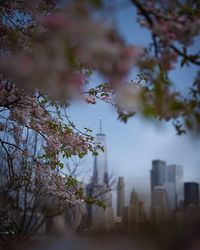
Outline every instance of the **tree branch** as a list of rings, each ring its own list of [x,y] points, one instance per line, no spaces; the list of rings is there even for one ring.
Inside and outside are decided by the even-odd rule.
[[[178,48],[171,44],[170,46],[176,53],[189,61],[194,64],[199,65],[200,65],[200,62],[198,61],[197,61],[189,56],[178,49]]]

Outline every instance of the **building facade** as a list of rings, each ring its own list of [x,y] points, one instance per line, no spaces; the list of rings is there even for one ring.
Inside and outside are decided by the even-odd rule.
[[[152,193],[152,204],[150,214],[152,221],[158,223],[156,222],[161,222],[165,220],[169,217],[169,201],[167,192],[164,186],[157,186],[153,188]]]
[[[165,185],[169,197],[170,209],[172,209],[172,210],[180,208],[182,202],[184,198],[183,191],[183,166],[181,165],[174,164],[167,166],[167,182]]]
[[[124,177],[119,177],[117,187],[117,215],[118,217],[122,217],[123,215],[123,209],[125,205],[125,188]]]
[[[184,197],[183,192],[183,166],[181,165],[175,164],[169,165],[167,166],[165,161],[159,160],[153,160],[152,163],[151,176],[150,174],[151,184],[151,201],[152,199],[153,188],[163,186],[167,192],[170,210],[173,211],[171,210],[179,209],[181,206],[181,201],[182,203]]]
[[[165,184],[167,180],[165,179],[167,178],[166,175],[166,162],[161,160],[153,160],[152,163],[152,169],[150,170],[151,186],[151,191],[152,191],[154,187],[159,186],[161,186]]]
[[[195,182],[188,182],[184,183],[184,208],[186,209],[190,206],[192,205],[198,207],[199,205],[199,184]]]

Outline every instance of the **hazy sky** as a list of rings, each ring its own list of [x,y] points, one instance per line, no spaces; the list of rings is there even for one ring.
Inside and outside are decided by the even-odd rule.
[[[148,194],[150,189],[150,175],[149,171],[151,167],[151,163],[152,159],[159,159],[166,160],[167,164],[177,163],[184,165],[184,177],[185,181],[196,181],[200,182],[200,156],[199,152],[200,144],[200,140],[192,138],[188,135],[176,136],[176,131],[170,123],[155,123],[144,120],[141,116],[136,116],[132,118],[125,124],[117,120],[117,115],[113,108],[107,104],[100,102],[96,105],[90,105],[79,103],[71,106],[69,113],[72,120],[77,124],[79,128],[88,127],[92,128],[96,134],[98,131],[99,115],[103,114],[103,132],[107,135],[108,158],[108,166],[110,171],[114,171],[116,175],[125,177],[127,193],[134,186],[138,192]],[[124,8],[111,16],[120,30],[122,35],[128,43],[144,45],[149,43],[150,39],[148,31],[139,27],[135,20],[135,11],[129,1],[124,1]],[[187,87],[191,82],[194,76],[195,68],[194,67],[184,70],[178,69],[171,74],[172,79],[176,84],[176,88],[183,90],[185,94]],[[95,83],[100,83],[103,81],[97,76],[93,76],[91,81]],[[93,165],[93,160],[89,156],[86,164]],[[134,78],[134,71],[130,78]]]

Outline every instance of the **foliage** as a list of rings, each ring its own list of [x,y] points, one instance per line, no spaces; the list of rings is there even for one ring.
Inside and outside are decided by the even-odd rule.
[[[137,113],[141,113],[145,116],[167,121],[172,120],[178,135],[185,133],[187,129],[197,129],[200,123],[200,75],[197,67],[200,65],[200,56],[199,52],[191,54],[190,49],[200,31],[200,24],[199,1],[177,1],[131,0],[132,5],[137,9],[138,22],[150,31],[152,38],[152,43],[146,48],[126,44],[120,36],[119,31],[96,17],[102,13],[107,7],[103,1],[67,1],[66,5],[55,0],[9,1],[0,1],[0,134],[1,151],[6,155],[6,163],[10,179],[15,180],[16,160],[25,158],[33,173],[39,173],[51,193],[51,188],[57,186],[63,192],[57,190],[56,195],[64,197],[66,201],[71,201],[71,197],[68,191],[71,185],[75,185],[76,180],[68,176],[67,183],[58,173],[62,172],[64,158],[69,158],[73,156],[84,157],[89,151],[96,155],[99,149],[103,149],[101,145],[96,145],[90,129],[85,128],[85,132],[78,130],[67,114],[67,109],[74,99],[78,98],[90,104],[94,104],[100,99],[116,107],[120,119],[125,122]],[[174,86],[169,77],[170,72],[179,66],[183,68],[194,65],[197,69],[197,76],[190,88],[187,96],[183,96],[179,91],[174,90]],[[102,75],[106,82],[93,86],[90,80],[90,75],[95,71]],[[27,138],[31,134],[35,134],[40,142],[41,153],[37,153],[38,147],[37,143],[30,149]],[[127,82],[127,78],[134,65],[138,72],[137,79]],[[73,202],[80,199],[83,193],[79,192],[74,197]],[[50,185],[51,177],[57,181],[55,185]]]

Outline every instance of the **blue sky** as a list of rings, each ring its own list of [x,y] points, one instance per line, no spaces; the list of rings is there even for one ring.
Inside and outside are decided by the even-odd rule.
[[[128,201],[129,192],[134,186],[142,198],[148,196],[150,187],[149,174],[152,159],[159,159],[166,160],[167,164],[177,163],[184,165],[184,177],[185,181],[196,181],[200,182],[200,156],[199,152],[200,140],[196,139],[188,135],[176,136],[176,131],[170,123],[157,123],[145,120],[138,115],[132,118],[125,124],[117,120],[117,115],[114,109],[110,105],[100,102],[95,105],[91,105],[80,103],[75,103],[69,110],[69,114],[72,120],[76,123],[79,128],[88,127],[92,128],[95,133],[98,132],[99,120],[100,113],[103,117],[103,130],[107,137],[108,157],[108,166],[110,171],[114,171],[117,176],[124,176],[126,183],[127,199]],[[123,1],[124,7],[120,10],[115,12],[109,17],[112,21],[119,29],[122,35],[127,42],[143,46],[147,45],[150,41],[150,36],[149,32],[138,25],[135,20],[135,10],[128,1]],[[192,67],[183,70],[179,68],[170,74],[171,78],[175,84],[176,88],[187,94],[187,87],[192,82],[196,68]],[[91,79],[91,83],[101,83],[102,79],[95,74]],[[93,159],[88,155],[87,163],[92,169],[93,163]],[[198,38],[196,44],[191,50],[195,50],[198,46],[200,40]],[[134,69],[129,79],[134,79],[135,74]]]

